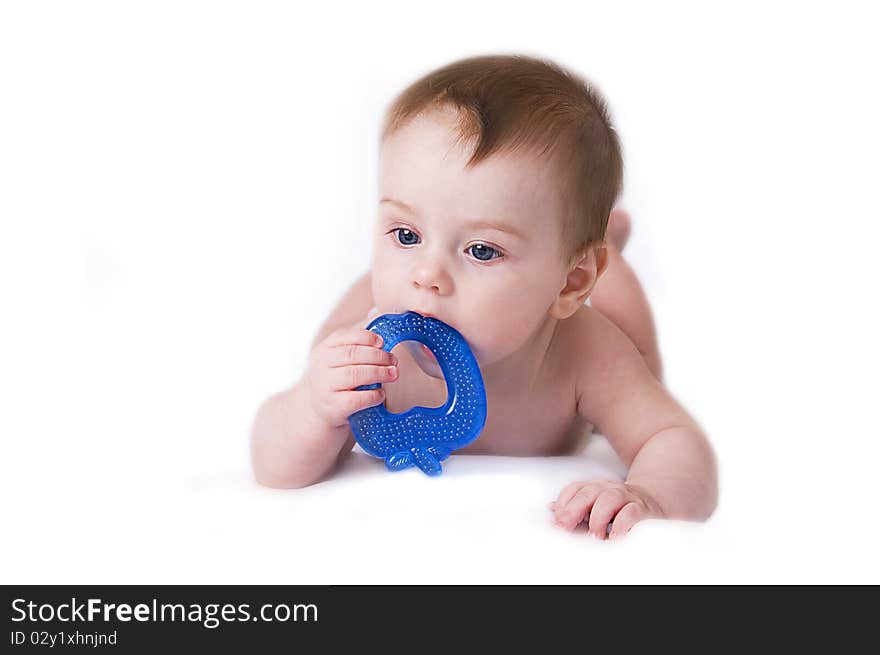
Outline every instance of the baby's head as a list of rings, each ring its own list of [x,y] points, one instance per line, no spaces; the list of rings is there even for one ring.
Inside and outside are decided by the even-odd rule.
[[[522,347],[546,321],[568,318],[585,302],[605,264],[604,238],[608,217],[622,186],[622,160],[619,143],[601,96],[587,81],[550,62],[523,56],[479,56],[455,62],[428,74],[404,90],[389,107],[380,136],[379,199],[372,267],[372,291],[377,308],[384,313],[411,310],[437,317],[459,330],[468,341],[482,367],[497,361]]]

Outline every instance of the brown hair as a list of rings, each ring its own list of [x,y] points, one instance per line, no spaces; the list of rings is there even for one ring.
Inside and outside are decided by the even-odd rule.
[[[623,164],[619,139],[610,119],[605,100],[590,82],[553,62],[522,55],[485,55],[458,60],[427,74],[402,91],[387,109],[380,136],[383,141],[408,120],[427,111],[452,106],[458,110],[460,139],[477,144],[466,166],[473,166],[497,152],[524,150],[542,155],[549,153],[557,155],[564,171],[560,187],[571,213],[566,219],[562,231],[562,245],[565,256],[572,258],[584,250],[603,241],[609,214],[622,188]]]

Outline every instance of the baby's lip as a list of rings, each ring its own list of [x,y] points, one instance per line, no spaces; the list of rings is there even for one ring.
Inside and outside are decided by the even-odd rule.
[[[430,312],[424,312],[417,309],[413,309],[409,311],[413,311],[424,317],[429,318],[433,318],[444,323],[449,326],[459,331],[466,340],[470,343],[466,336],[453,322],[447,321],[434,314]]]

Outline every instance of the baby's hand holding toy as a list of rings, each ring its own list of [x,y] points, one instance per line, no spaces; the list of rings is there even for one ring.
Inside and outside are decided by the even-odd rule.
[[[483,429],[487,414],[485,389],[479,367],[466,341],[454,328],[432,317],[424,317],[414,311],[401,314],[389,314],[377,317],[366,327],[383,338],[383,350],[389,353],[401,341],[414,340],[424,344],[433,352],[443,372],[447,385],[447,402],[441,407],[429,408],[416,406],[400,414],[391,413],[380,403],[376,404],[373,397],[364,402],[365,408],[352,414],[348,419],[357,442],[369,455],[384,459],[388,470],[395,471],[415,465],[428,475],[436,475],[442,472],[441,462],[454,450],[461,448],[475,440]],[[373,394],[381,391],[381,382],[390,380],[379,379],[358,387],[357,393]]]
[[[311,404],[316,415],[330,427],[345,427],[350,414],[384,402],[385,391],[379,386],[365,392],[355,390],[365,385],[393,381],[398,378],[397,357],[387,349],[383,349],[383,340],[381,336],[364,328],[365,319],[357,324],[341,328],[333,332],[313,348],[310,357],[308,379]]]

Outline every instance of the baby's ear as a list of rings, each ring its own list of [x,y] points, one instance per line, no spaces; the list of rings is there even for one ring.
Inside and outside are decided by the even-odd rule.
[[[603,244],[587,246],[573,261],[567,274],[565,283],[551,309],[551,314],[554,318],[561,319],[567,318],[576,312],[590,294],[597,280],[607,266],[608,259],[607,250]]]
[[[599,279],[606,269],[609,263],[608,250],[604,242],[603,242],[595,247],[595,253],[597,272],[596,278]]]

